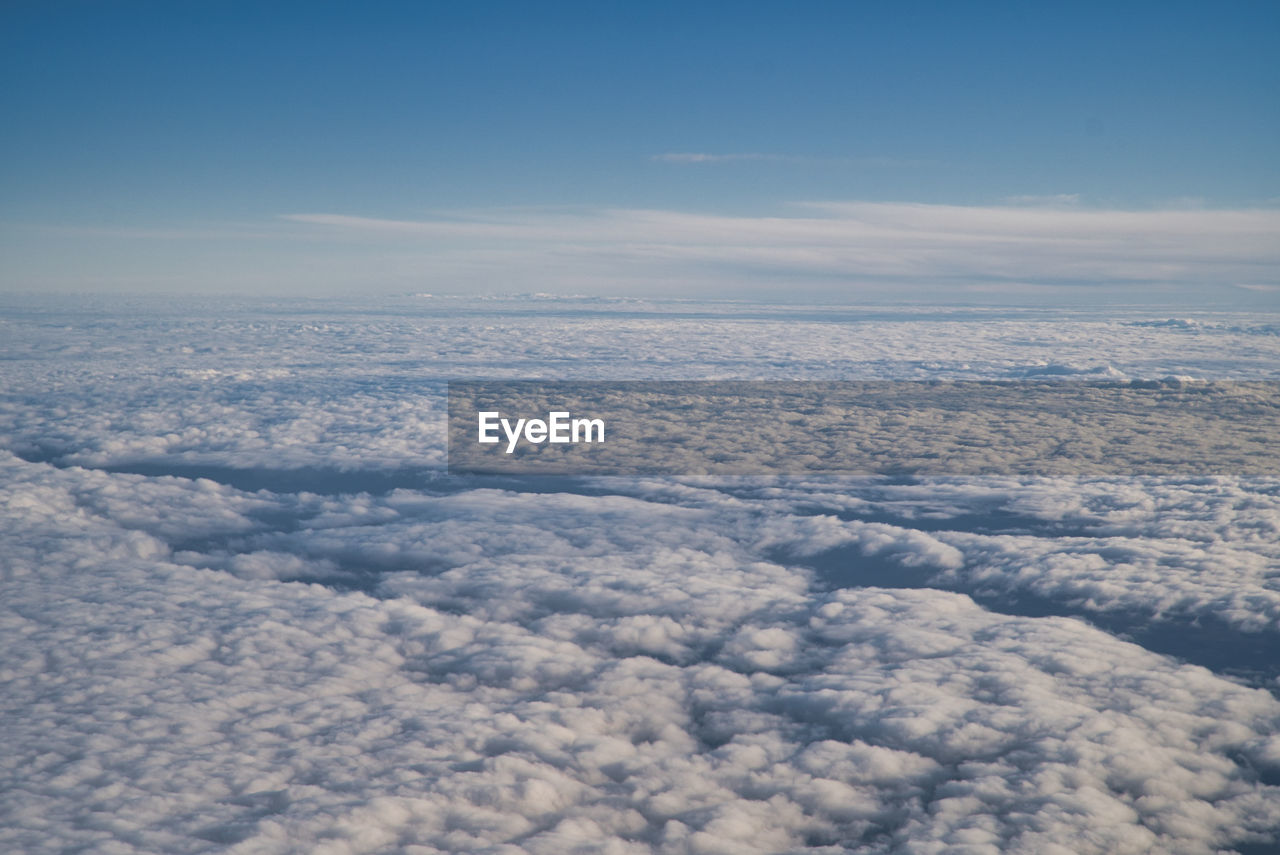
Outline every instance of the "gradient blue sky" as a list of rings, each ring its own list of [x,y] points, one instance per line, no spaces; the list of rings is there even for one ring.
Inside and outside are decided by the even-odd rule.
[[[58,2],[7,2],[0,12],[0,107],[8,118],[0,142],[0,244],[8,258],[0,283],[6,289],[207,290],[557,290],[554,260],[579,252],[560,278],[580,291],[618,265],[623,273],[599,292],[678,290],[682,278],[711,293],[732,294],[735,274],[767,291],[783,281],[800,256],[715,259],[718,230],[777,222],[829,224],[799,202],[912,203],[927,214],[1024,208],[1068,214],[1064,233],[1109,231],[1118,212],[1195,211],[1235,235],[1215,214],[1252,212],[1246,249],[1204,247],[1244,265],[1198,278],[1267,295],[1275,277],[1266,247],[1280,193],[1280,3],[802,3],[794,4]],[[856,296],[867,282],[907,281],[930,245],[915,220],[897,226],[913,236],[898,265],[865,266],[858,256],[794,269],[815,288]],[[1030,283],[1036,262],[991,270],[946,256],[921,269],[921,281]],[[863,207],[854,219],[867,228],[845,240],[837,233],[818,248],[874,245],[889,209]],[[663,229],[633,232],[640,211],[679,228],[706,229],[692,254]],[[1191,278],[1102,271],[1102,280],[1189,285]],[[1083,284],[1092,273],[1048,270],[1041,283]],[[460,241],[439,226],[461,220],[476,227]],[[1026,239],[1017,224],[999,241],[1003,247]],[[1156,240],[1183,245],[1177,230]],[[525,282],[531,264],[546,274]]]

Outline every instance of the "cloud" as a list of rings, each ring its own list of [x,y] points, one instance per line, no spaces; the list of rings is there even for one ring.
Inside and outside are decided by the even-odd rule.
[[[690,164],[699,163],[719,163],[741,161],[782,161],[795,162],[805,159],[795,156],[759,153],[735,153],[717,154],[693,152],[670,152],[651,156],[652,160],[670,163]]]
[[[1273,843],[1280,823],[1280,708],[1271,674],[1240,674],[1230,660],[1199,667],[1190,656],[1274,639],[1280,495],[1272,481],[1241,479],[983,479],[745,482],[643,479],[525,483],[443,479],[442,376],[1009,378],[1038,367],[1083,372],[1108,364],[1134,377],[1180,373],[1276,377],[1279,342],[1271,315],[1207,312],[1167,323],[1168,315],[867,308],[782,310],[739,303],[506,300],[198,303],[62,304],[45,299],[0,318],[7,354],[0,418],[0,450],[0,712],[7,744],[0,766],[0,849],[25,852],[102,851],[707,852],[1212,852]],[[1198,641],[1207,626],[1223,633],[1180,660],[1136,643],[1152,625]],[[1105,627],[1035,609],[1044,602]]]
[[[779,283],[829,294],[893,288],[952,292],[1004,283],[1015,288],[1094,285],[1135,294],[1154,288],[1208,293],[1240,283],[1266,288],[1280,284],[1280,211],[1267,209],[1124,211],[1052,205],[967,206],[822,202],[793,205],[786,215],[742,216],[634,209],[501,211],[423,220],[395,220],[326,213],[288,214],[283,219],[349,240],[390,242],[403,252],[420,249],[421,275],[428,280],[491,287],[500,282],[509,290],[569,290],[585,293],[652,290],[663,283],[682,282],[682,292],[737,293]]]
[[[586,383],[450,384],[450,471],[522,474],[800,474],[817,471],[876,474],[1184,475],[1227,472],[1237,475],[1280,475],[1280,459],[1269,438],[1280,431],[1280,384],[1190,383],[1179,381],[1116,383],[1124,375],[1113,367],[1084,367],[1056,363],[1022,368],[1020,384],[859,383],[763,382],[640,384]],[[609,423],[608,442],[583,445],[535,446],[517,441],[476,444],[476,412],[499,410],[513,422],[541,417],[559,408]]]
[[[1166,479],[962,479],[857,489],[844,495],[816,493],[817,484],[756,501],[769,519],[756,525],[757,549],[819,570],[834,584],[891,583],[947,588],[979,596],[992,607],[1014,612],[1067,611],[1112,625],[1185,633],[1213,639],[1216,662],[1247,672],[1267,661],[1258,651],[1280,640],[1280,588],[1271,569],[1280,556],[1280,500],[1267,492],[1267,484],[1221,477],[1188,484]],[[801,516],[767,514],[774,502],[826,510],[822,515]]]
[[[862,168],[893,168],[916,167],[935,165],[936,161],[921,159],[900,158],[884,156],[837,156],[829,157],[764,153],[735,153],[669,152],[651,156],[649,160],[678,164],[708,164],[750,161],[761,161],[814,164]]]
[[[907,380],[980,380],[1020,378],[1036,372],[1069,372],[1086,377],[1119,373],[1139,380],[1181,375],[1227,379],[1280,380],[1280,325],[1267,313],[1192,313],[1180,318],[1134,310],[1102,316],[1086,311],[1048,314],[970,309],[773,307],[734,303],[401,299],[374,308],[363,302],[324,301],[283,304],[266,312],[262,304],[220,302],[218,315],[200,300],[175,312],[165,303],[112,303],[14,312],[0,321],[0,333],[14,358],[4,364],[6,396],[0,397],[0,441],[28,457],[98,467],[153,463],[237,470],[265,485],[285,470],[322,492],[326,473],[401,473],[401,487],[424,483],[423,471],[444,466],[444,374],[455,378]],[[66,312],[53,332],[43,319],[50,310]]]
[[[1080,200],[1080,194],[1052,194],[1048,195],[1017,195],[1005,197],[1004,201],[1013,205],[1033,205],[1066,206],[1078,204]]]
[[[1278,773],[1277,698],[1158,655],[1072,619],[1016,617],[985,611],[965,596],[936,590],[823,589],[800,567],[763,560],[735,537],[733,501],[684,507],[632,497],[470,490],[445,498],[410,492],[317,501],[303,497],[251,497],[196,482],[60,469],[5,458],[4,520],[4,711],[9,750],[0,771],[0,842],[36,853],[88,847],[193,853],[217,846],[260,850],[561,852],[578,846],[635,853],[938,850],[963,846],[1015,853],[1209,852],[1266,839],[1280,822],[1280,790],[1259,780]],[[247,529],[338,564],[383,543],[424,545],[388,558],[371,592],[271,579],[272,563],[291,579],[296,569],[243,541]],[[172,550],[165,515],[185,494],[214,513],[196,526],[208,536],[222,529],[253,567],[206,570],[205,552]],[[900,544],[923,561],[950,554],[911,535]],[[873,550],[893,550],[890,527],[867,527]],[[120,502],[83,505],[85,493],[119,494]],[[285,515],[254,516],[265,500]]]

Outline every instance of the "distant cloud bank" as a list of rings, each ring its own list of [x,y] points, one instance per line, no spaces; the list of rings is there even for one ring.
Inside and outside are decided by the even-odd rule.
[[[1080,207],[1074,193],[1043,197],[1010,197],[1005,205],[977,206],[864,202],[813,202],[793,204],[786,214],[767,216],[705,214],[653,209],[502,209],[408,221],[324,212],[285,214],[283,220],[351,241],[396,242],[398,252],[421,251],[413,260],[420,279],[458,287],[607,291],[652,291],[665,283],[710,294],[788,284],[825,292],[854,294],[909,287],[936,294],[1092,286],[1143,294],[1154,290],[1208,294],[1246,290],[1260,294],[1280,286],[1280,209],[1115,210]],[[663,158],[690,162],[766,155],[664,154]]]

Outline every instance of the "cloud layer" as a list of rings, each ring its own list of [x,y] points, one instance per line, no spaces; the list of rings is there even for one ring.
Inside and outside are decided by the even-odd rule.
[[[1224,472],[1186,479],[704,480],[489,481],[444,478],[443,376],[1009,378],[1034,372],[1275,378],[1280,324],[1274,316],[1204,313],[1189,317],[849,309],[846,315],[723,304],[408,298],[383,307],[329,303],[30,305],[7,312],[0,421],[0,730],[0,848],[33,852],[519,852],[1210,853],[1272,843],[1280,818],[1280,704],[1274,653],[1280,633],[1280,488]]]
[[[404,492],[372,504],[365,498],[275,500],[305,519],[292,560],[238,539],[264,526],[263,500],[208,483],[64,470],[7,459],[5,501],[7,640],[4,841],[31,853],[112,843],[118,851],[532,852],[595,851],[640,852],[1207,852],[1266,836],[1280,821],[1280,790],[1258,780],[1280,774],[1280,701],[1067,619],[1010,617],[983,610],[966,597],[935,590],[821,589],[805,571],[754,558],[713,522],[718,512],[629,499],[477,491],[438,500]],[[300,565],[350,564],[349,555],[373,556],[385,565],[374,596],[288,580]],[[166,526],[245,547],[219,571],[217,552],[175,551],[156,534]],[[396,554],[373,547],[379,531]]]
[[[657,210],[518,210],[422,220],[394,220],[330,213],[293,213],[283,219],[345,240],[394,242],[405,250],[424,249],[422,277],[445,286],[495,284],[500,276],[514,289],[572,288],[599,294],[602,282],[621,286],[681,281],[685,289],[750,293],[763,281],[831,293],[882,292],[887,286],[939,293],[985,289],[1098,286],[1141,294],[1231,293],[1233,289],[1280,286],[1280,212],[1273,210],[1105,210],[1055,204],[1075,200],[1061,195],[1047,205],[973,206],[873,203],[807,203],[776,216],[733,216]]]

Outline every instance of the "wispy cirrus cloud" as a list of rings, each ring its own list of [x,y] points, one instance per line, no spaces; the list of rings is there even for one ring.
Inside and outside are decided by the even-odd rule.
[[[881,156],[823,156],[750,152],[726,153],[691,152],[667,152],[650,156],[652,161],[676,164],[719,164],[741,162],[767,162],[801,164],[822,164],[834,166],[848,166],[864,168],[882,168],[913,167],[934,165],[935,161],[930,160]]]
[[[963,291],[993,286],[1012,287],[1097,285],[1125,289],[1175,288],[1209,294],[1244,282],[1261,289],[1280,285],[1280,211],[1269,209],[1139,211],[1082,208],[1063,198],[1059,203],[977,206],[863,202],[801,202],[774,216],[707,214],[651,209],[532,209],[502,210],[410,220],[374,218],[331,213],[289,213],[284,220],[360,240],[395,242],[422,250],[422,275],[442,279],[459,275],[472,284],[503,281],[505,287],[596,289],[596,293],[669,282],[707,294],[779,281],[826,291],[912,287]]]
[[[803,157],[775,154],[747,152],[743,153],[669,152],[668,152],[652,156],[651,160],[669,163],[688,164],[720,163],[746,161],[779,161],[794,162],[804,160]]]
[[[1061,193],[1042,195],[1032,194],[1016,195],[1005,197],[1004,201],[1009,204],[1016,205],[1046,205],[1053,206],[1076,205],[1082,200],[1079,193]]]

